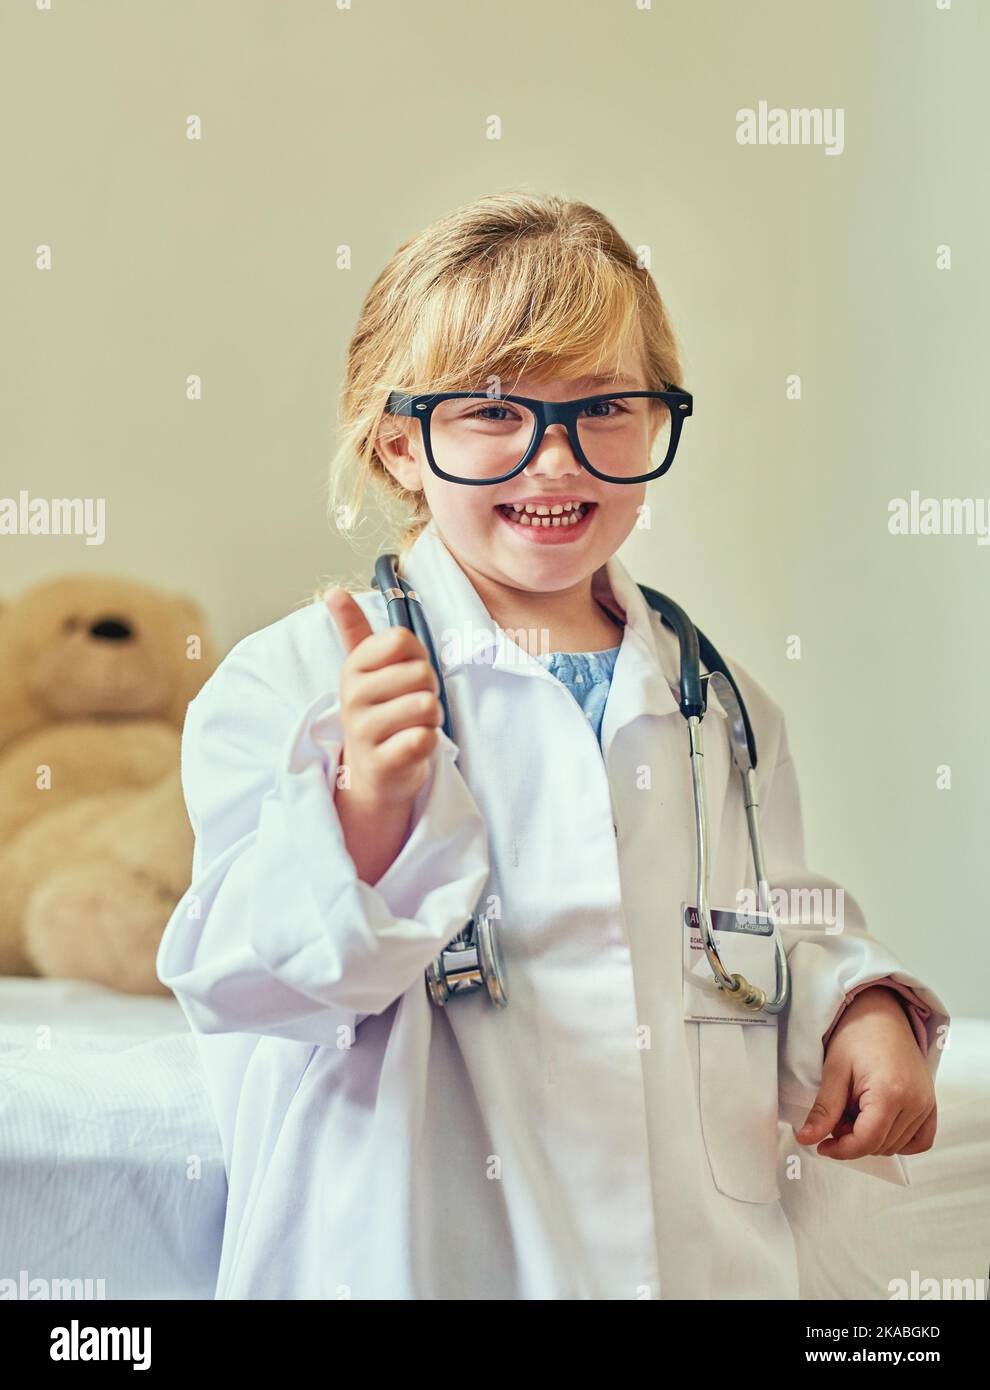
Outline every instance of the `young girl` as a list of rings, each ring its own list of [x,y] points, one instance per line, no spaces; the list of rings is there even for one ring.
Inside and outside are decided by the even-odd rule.
[[[588,205],[506,193],[460,208],[401,247],[371,288],[350,346],[343,400],[343,457],[358,462],[357,506],[367,479],[408,507],[397,572],[418,592],[443,668],[455,742],[445,735],[437,682],[419,638],[390,626],[381,593],[341,588],[239,642],[189,706],[181,752],[185,799],[196,838],[192,882],[164,932],[157,966],[197,1032],[223,1140],[229,1190],[218,1298],[586,1299],[798,1297],[795,1245],[778,1197],[778,1119],[801,1125],[800,1145],[893,1182],[907,1181],[901,1156],[929,1149],[936,1131],[934,1081],[947,1014],[939,999],[870,936],[848,894],[843,929],[783,922],[793,990],[787,1013],[751,1023],[698,1021],[684,1006],[684,904],[693,902],[694,830],[686,729],[677,707],[677,646],[616,554],[639,518],[648,482],[673,456],[684,397],[675,339],[655,285],[611,223]],[[836,887],[805,867],[797,782],[779,707],[732,661],[755,730],[767,870],[773,891]],[[752,879],[743,797],[729,757],[725,709],[708,693],[706,753],[713,904],[731,908]],[[476,912],[496,922],[505,968],[509,1006],[496,1008],[483,990],[433,1004],[423,972]],[[579,406],[572,424],[552,422],[522,470],[535,419],[512,395]],[[417,418],[418,396],[476,391],[434,403],[429,419]]]

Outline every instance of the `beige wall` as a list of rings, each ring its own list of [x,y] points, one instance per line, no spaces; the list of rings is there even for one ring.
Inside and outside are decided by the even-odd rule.
[[[988,213],[984,112],[977,103],[990,55],[988,7],[973,0],[835,0],[827,6],[776,0],[759,3],[457,3],[358,0],[341,12],[329,0],[54,3],[51,11],[7,6],[0,100],[7,139],[0,244],[5,289],[1,495],[105,497],[106,543],[88,548],[79,537],[0,538],[0,594],[57,572],[113,569],[190,591],[206,603],[223,646],[286,613],[324,572],[370,573],[374,532],[360,564],[323,520],[325,474],[344,350],[364,290],[400,241],[448,208],[483,192],[518,185],[582,198],[604,209],[634,244],[650,247],[653,273],[674,314],[696,407],[672,475],[650,487],[655,526],[632,537],[622,555],[638,579],[668,590],[785,708],[802,783],[811,861],[860,896],[872,927],[960,1013],[987,1014],[988,655],[985,637],[990,551],[971,536],[889,536],[886,505],[893,496],[990,494],[985,423]],[[844,109],[844,148],[738,145],[735,111],[759,104]],[[203,401],[185,400],[188,374],[203,377]],[[53,269],[34,269],[37,246],[53,247]],[[937,765],[951,765],[952,790],[936,790]],[[185,138],[188,115],[202,117],[203,139]],[[785,397],[791,373],[801,375],[802,400]],[[937,246],[951,247],[951,270],[936,269]],[[501,140],[485,138],[490,115],[502,118]],[[339,245],[351,247],[352,268],[336,269]],[[787,659],[789,636],[802,639],[801,660]]]

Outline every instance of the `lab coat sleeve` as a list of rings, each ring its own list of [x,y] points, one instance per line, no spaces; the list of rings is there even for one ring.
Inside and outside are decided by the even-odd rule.
[[[786,913],[778,911],[791,977],[791,1000],[778,1025],[780,1116],[798,1128],[804,1123],[821,1084],[825,1046],[848,1001],[868,986],[884,983],[901,996],[934,1081],[948,1033],[949,1014],[940,998],[867,931],[862,912],[852,895],[843,888],[841,899],[835,896],[841,885],[812,871],[806,866],[802,813],[795,767],[788,745],[786,729],[782,724],[776,764],[761,807],[765,854],[774,904],[796,904],[818,901],[813,889],[832,890],[831,904],[843,903],[836,928],[820,921],[839,914],[823,912],[817,925],[807,925],[807,913],[798,912],[799,921],[789,924]],[[845,1165],[904,1186],[910,1181],[904,1155],[871,1155],[841,1162]],[[794,890],[812,890],[803,897]],[[815,1153],[813,1146],[800,1152]]]
[[[364,1016],[380,1013],[408,989],[425,990],[424,969],[474,912],[489,866],[485,824],[454,762],[456,747],[440,729],[428,779],[414,800],[410,832],[396,859],[373,887],[361,881],[346,847],[332,792],[344,742],[337,691],[322,693],[300,714],[235,648],[188,707],[181,752],[183,792],[195,839],[191,884],[166,926],[157,959],[158,977],[175,992],[193,1027],[205,1033],[248,1032],[339,1047]]]

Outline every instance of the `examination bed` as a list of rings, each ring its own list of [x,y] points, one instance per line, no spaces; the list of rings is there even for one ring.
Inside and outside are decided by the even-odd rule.
[[[223,1158],[193,1038],[174,998],[134,997],[70,980],[0,979],[0,1279],[103,1279],[106,1298],[210,1299],[217,1275],[226,1189]],[[912,1184],[902,1188],[844,1168],[796,1145],[790,1125],[780,1125],[781,1198],[797,1239],[803,1298],[833,1300],[890,1298],[891,1281],[937,1280],[948,1298],[956,1287],[984,1299],[990,1250],[990,1020],[955,1019],[938,1075],[939,1133],[934,1149],[908,1159]],[[804,1153],[801,1180],[788,1180],[785,1158]]]

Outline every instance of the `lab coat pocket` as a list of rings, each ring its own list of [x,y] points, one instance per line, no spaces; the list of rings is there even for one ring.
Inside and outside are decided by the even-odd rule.
[[[704,1141],[715,1186],[722,1193],[740,1201],[768,1203],[780,1197],[777,1169],[778,1139],[777,1027],[726,1022],[716,1023],[699,1022],[697,1026],[699,1053],[699,1103]]]

